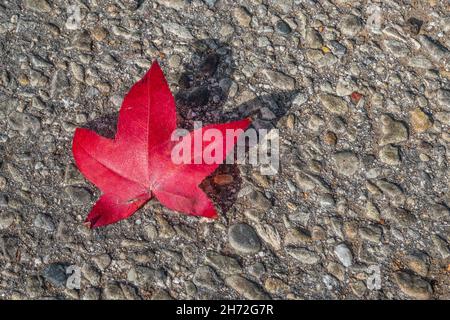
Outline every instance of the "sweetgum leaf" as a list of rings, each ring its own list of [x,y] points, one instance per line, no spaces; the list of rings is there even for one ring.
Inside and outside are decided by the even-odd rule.
[[[213,218],[218,215],[213,203],[199,186],[206,177],[216,170],[219,164],[207,164],[202,159],[198,163],[191,154],[192,164],[175,164],[171,158],[171,152],[176,142],[171,140],[172,132],[177,129],[175,101],[171,93],[162,71],[156,60],[143,78],[134,85],[124,99],[119,114],[116,134],[114,139],[105,138],[92,131],[82,128],[77,128],[74,135],[72,149],[76,165],[83,174],[102,191],[102,195],[93,207],[86,220],[87,224],[92,228],[107,225],[129,217],[154,196],[162,204],[168,208],[182,213]],[[233,140],[233,144],[225,143],[227,129],[246,129],[250,124],[249,118],[229,123],[209,125],[190,132],[191,137],[198,131],[203,132],[207,129],[215,129],[221,132],[224,140],[222,154],[224,159],[237,141],[237,137]],[[202,141],[203,148],[207,147],[211,142]]]

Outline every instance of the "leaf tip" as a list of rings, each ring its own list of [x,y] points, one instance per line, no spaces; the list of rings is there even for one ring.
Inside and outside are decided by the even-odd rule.
[[[157,59],[154,59],[151,65],[150,70],[154,69],[158,70],[162,72],[160,65]]]

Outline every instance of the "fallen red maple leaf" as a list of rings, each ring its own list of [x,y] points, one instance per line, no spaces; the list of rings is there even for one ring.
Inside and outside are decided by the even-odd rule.
[[[205,178],[217,169],[219,163],[207,164],[203,161],[194,160],[195,154],[191,156],[193,160],[190,164],[175,164],[171,158],[171,152],[176,142],[171,140],[172,133],[177,129],[176,120],[176,108],[174,100],[159,64],[155,61],[143,78],[134,85],[124,99],[119,114],[116,136],[113,140],[100,136],[94,132],[83,128],[76,128],[72,149],[76,164],[83,175],[101,190],[102,194],[87,217],[86,222],[91,228],[107,225],[129,217],[154,196],[167,208],[184,213],[212,218],[218,216],[215,207],[199,185]],[[246,129],[250,124],[249,118],[229,123],[209,125],[190,132],[191,136],[209,129],[220,130],[225,141],[227,129]],[[237,141],[238,134],[231,143],[223,143],[223,160]],[[203,148],[207,147],[211,142],[202,141]]]

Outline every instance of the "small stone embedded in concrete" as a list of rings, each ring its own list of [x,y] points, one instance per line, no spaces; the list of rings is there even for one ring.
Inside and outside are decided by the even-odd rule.
[[[184,40],[189,40],[193,39],[193,37],[189,29],[185,26],[179,24],[177,23],[167,22],[162,24],[163,29],[167,32],[172,34],[177,37]]]
[[[232,12],[232,14],[234,18],[240,26],[244,27],[248,27],[250,24],[251,20],[251,16],[247,9],[244,7],[237,7],[239,8],[235,8]]]
[[[394,274],[394,278],[397,284],[403,293],[412,298],[421,300],[425,300],[430,298],[433,291],[431,285],[425,280],[418,276],[407,273],[408,272],[399,271]]]
[[[336,153],[334,156],[334,162],[335,168],[338,173],[349,177],[356,173],[359,168],[359,160],[357,156],[353,153],[348,151],[344,151],[342,152]]]
[[[195,275],[194,273],[193,281],[196,286],[202,288],[209,290],[218,290],[220,285],[222,284],[222,282],[213,269],[207,266],[202,266],[197,269]]]
[[[91,193],[87,190],[86,189],[81,187],[70,186],[65,188],[65,192],[70,199],[71,199],[73,204],[76,205],[82,205],[90,202],[91,200]]]
[[[320,94],[319,95],[319,100],[328,111],[339,115],[343,115],[347,113],[349,109],[346,101],[339,97],[329,94],[322,93]]]
[[[285,35],[291,33],[292,30],[290,26],[285,21],[281,20],[280,20],[276,23],[275,27],[276,31],[280,33]]]
[[[32,115],[18,112],[13,112],[8,119],[8,123],[11,128],[20,132],[21,135],[26,136],[31,134],[35,134],[39,132],[41,128],[41,123],[40,119]]]
[[[311,28],[309,28],[306,30],[305,41],[305,46],[309,48],[315,49],[319,49],[321,48],[323,44],[323,40],[320,34],[315,30]]]
[[[382,147],[381,148],[379,152],[379,158],[382,162],[387,164],[390,165],[399,165],[401,162],[399,150],[399,148],[392,145],[386,145]]]
[[[243,277],[237,275],[233,275],[226,278],[225,283],[234,290],[245,299],[254,300],[264,300],[268,299],[268,295],[253,282]]]
[[[14,223],[15,219],[14,213],[3,211],[1,212],[0,213],[0,230],[4,230],[9,228]]]
[[[334,252],[338,259],[345,267],[349,267],[352,265],[353,257],[352,253],[346,244],[342,243],[342,244],[337,245],[334,250]]]
[[[257,234],[254,229],[250,226],[246,224],[242,223],[237,224],[233,225],[229,228],[228,233],[228,239],[230,244],[234,249],[240,253],[247,254],[253,254],[258,252],[261,248],[261,242]]]
[[[57,287],[65,287],[68,276],[66,272],[66,267],[68,267],[64,264],[58,263],[52,263],[44,268],[42,272],[42,276],[49,282],[53,285]]]
[[[404,142],[408,140],[408,132],[407,128],[403,122],[395,120],[391,117],[387,115],[381,115],[381,132],[380,145],[383,146],[389,144],[395,144]]]
[[[205,262],[215,268],[218,272],[226,274],[233,274],[240,273],[242,269],[238,261],[232,257],[226,256],[211,251],[206,254],[205,258]]]
[[[406,199],[406,198],[402,189],[399,185],[396,184],[383,179],[379,180],[378,179],[375,183],[378,188],[395,204],[400,205],[404,203]]]
[[[44,0],[24,0],[25,8],[36,12],[43,13],[48,13],[51,11],[51,7],[48,1]]]
[[[371,201],[368,201],[366,205],[365,213],[366,217],[372,220],[376,221],[380,221],[380,212],[376,205]]]
[[[55,230],[55,226],[53,222],[51,217],[47,215],[43,214],[40,214],[36,216],[33,223],[35,227],[42,229],[48,232],[52,232]]]
[[[261,71],[274,87],[283,90],[293,90],[295,87],[295,80],[291,77],[279,71],[270,70],[266,69],[266,70]]]
[[[309,265],[317,264],[320,260],[320,258],[317,253],[314,252],[308,249],[300,247],[291,247],[291,246],[286,248],[286,251],[291,257],[304,264]]]
[[[432,123],[428,115],[421,110],[420,108],[416,108],[410,112],[410,118],[412,129],[416,132],[420,133],[425,131],[429,129],[432,125]]]
[[[340,20],[339,26],[341,31],[345,36],[352,37],[356,36],[362,29],[363,25],[361,20],[359,17],[352,15],[347,15],[343,17]]]

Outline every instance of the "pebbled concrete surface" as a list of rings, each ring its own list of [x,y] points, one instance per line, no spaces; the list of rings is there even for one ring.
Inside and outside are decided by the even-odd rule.
[[[0,3],[0,291],[1,299],[198,299],[235,298],[258,299],[450,299],[450,209],[449,175],[450,121],[450,9],[446,1],[430,0],[406,1],[279,1],[173,0],[113,1],[5,0]],[[212,221],[176,214],[152,201],[126,221],[90,232],[81,224],[99,194],[75,169],[70,151],[74,128],[84,125],[112,137],[122,97],[145,72],[154,58],[159,60],[177,98],[180,125],[190,129],[194,120],[211,123],[253,116],[256,128],[276,128],[280,134],[280,173],[265,177],[250,165],[227,166],[201,184],[222,211],[220,219]],[[79,290],[67,286],[69,265],[81,276]]]

